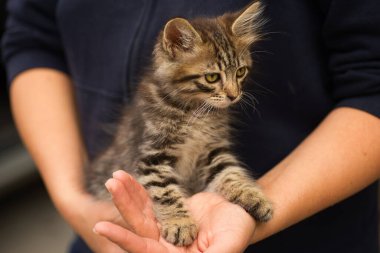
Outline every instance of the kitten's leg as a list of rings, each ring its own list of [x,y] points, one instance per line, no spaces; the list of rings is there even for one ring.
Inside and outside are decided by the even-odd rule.
[[[186,195],[180,186],[178,180],[175,176],[171,167],[166,165],[153,165],[148,166],[139,164],[140,175],[138,180],[148,191],[153,201],[155,214],[161,226],[161,235],[169,242],[178,246],[186,246],[191,244],[196,238],[198,230],[196,224],[186,207],[185,202]]]
[[[264,195],[255,182],[255,181],[241,165],[234,156],[225,149],[222,148],[216,149],[209,154],[209,163],[205,168],[207,173],[206,182],[207,186],[206,190],[219,193],[231,202],[241,206],[254,218],[258,221],[263,222],[268,221],[272,216],[273,212],[271,204]]]

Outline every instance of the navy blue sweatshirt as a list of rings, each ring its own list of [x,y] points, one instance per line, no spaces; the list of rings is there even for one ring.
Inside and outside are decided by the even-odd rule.
[[[253,55],[255,63],[251,78],[254,82],[248,84],[247,90],[254,94],[259,102],[256,106],[257,112],[240,113],[241,122],[236,133],[236,153],[260,176],[269,170],[294,149],[323,119],[333,108],[345,106],[359,109],[380,117],[380,0],[276,0],[264,2],[266,6],[264,15],[269,21],[265,28],[267,39],[255,45]],[[74,83],[84,138],[91,158],[110,141],[101,126],[116,121],[122,105],[129,102],[144,69],[148,66],[155,38],[162,27],[169,18],[179,16],[187,18],[203,15],[218,15],[228,11],[235,11],[248,4],[248,0],[144,0],[135,1],[121,0],[11,0],[8,4],[9,17],[2,44],[4,57],[10,82],[19,72],[36,67],[49,67],[69,73]],[[284,231],[249,248],[246,252],[319,253],[341,252],[350,253],[378,253],[377,206],[376,185],[372,185],[354,196]]]

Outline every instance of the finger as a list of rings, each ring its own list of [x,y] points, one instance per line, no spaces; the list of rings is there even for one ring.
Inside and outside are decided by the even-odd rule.
[[[141,198],[144,202],[146,205],[147,203],[151,204],[151,199],[146,189],[138,182],[132,177],[132,182],[134,186],[134,187],[138,193]]]
[[[126,190],[129,194],[133,200],[138,206],[141,210],[142,209],[145,214],[152,219],[155,219],[155,215],[153,211],[153,204],[148,193],[144,187],[139,183],[130,175],[124,171],[120,170],[113,173],[113,178],[117,179],[122,182]]]
[[[154,218],[155,220],[155,215],[153,211],[153,203],[146,189],[132,177],[131,178],[133,188],[135,195],[140,197],[140,198],[143,202],[143,207],[145,214],[146,214],[150,217]],[[131,189],[132,191],[132,188],[128,188],[129,193],[132,194]]]
[[[168,251],[156,241],[146,238],[141,237],[128,230],[109,222],[100,222],[95,225],[94,230],[95,233],[105,237],[111,241],[116,244],[124,250],[130,253],[144,253],[148,252],[157,253],[165,253]]]
[[[158,240],[160,233],[154,215],[153,216],[151,208],[140,207],[135,201],[136,198],[131,197],[134,193],[129,192],[119,180],[115,179],[111,179],[107,181],[106,185],[109,189],[113,197],[113,201],[123,218],[128,224],[133,232],[141,236],[153,239]]]
[[[113,173],[113,178],[119,180],[123,184],[125,188],[130,194],[131,198],[132,198],[134,203],[138,205],[141,209],[143,209],[145,200],[146,200],[146,196],[142,193],[138,187],[136,187],[137,183],[133,177],[124,171],[120,170]]]
[[[131,229],[135,231],[139,227],[144,224],[145,216],[142,211],[139,207],[121,182],[116,179],[109,179],[106,183],[106,187],[111,194],[113,198],[112,200],[122,216],[125,221],[130,225]]]

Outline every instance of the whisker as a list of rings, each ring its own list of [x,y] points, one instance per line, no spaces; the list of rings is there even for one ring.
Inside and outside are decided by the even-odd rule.
[[[207,103],[204,101],[196,110],[192,112],[190,117],[187,123],[187,127],[191,124],[195,122],[195,121],[200,115],[204,109],[205,106],[207,106]]]
[[[259,50],[254,50],[256,51],[252,51],[248,54],[253,55],[259,53],[264,53],[272,55],[274,55],[274,53],[269,51]]]
[[[258,110],[256,105],[259,104],[259,101],[251,94],[247,92],[245,92],[242,97],[241,100],[242,104],[241,102],[242,109],[243,107],[247,108],[243,111],[249,116],[253,116],[252,115],[248,109],[248,108],[252,108],[253,109],[253,113],[257,113],[260,118],[261,116],[261,114],[259,110]]]
[[[247,98],[251,101],[254,106],[257,104],[259,104],[259,102],[254,95],[251,94],[247,92],[244,92],[243,94],[243,98]]]
[[[240,101],[239,105],[247,116],[251,115],[249,114],[245,99],[245,98],[242,97],[241,99],[241,103]]]
[[[185,87],[180,87],[182,88],[178,88],[171,91],[164,96],[160,101],[161,102],[162,102],[170,96],[174,94],[172,93],[176,93],[176,95],[180,93],[182,91],[186,89]]]

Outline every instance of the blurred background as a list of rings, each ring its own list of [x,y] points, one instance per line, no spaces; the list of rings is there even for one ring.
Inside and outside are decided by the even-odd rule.
[[[55,209],[48,196],[31,159],[22,144],[15,128],[10,111],[8,90],[4,68],[0,62],[0,239],[1,237],[0,250],[1,253],[18,253],[27,252],[36,253],[62,253],[67,252],[68,246],[73,234],[68,225],[64,222]],[[3,33],[6,13],[5,8],[6,1],[0,0],[0,38]]]

